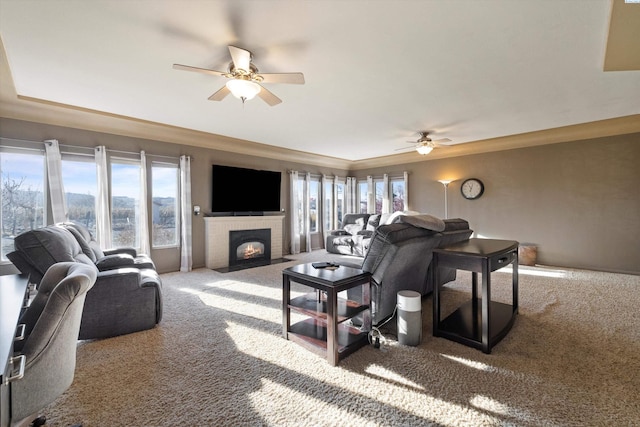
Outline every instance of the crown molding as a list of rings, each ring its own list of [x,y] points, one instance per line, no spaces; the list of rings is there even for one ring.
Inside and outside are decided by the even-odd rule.
[[[440,159],[537,146],[620,135],[640,132],[640,114],[626,116],[596,121],[501,137],[476,141],[434,149],[430,154],[424,156],[412,151],[407,153],[351,162],[350,170],[357,170]]]

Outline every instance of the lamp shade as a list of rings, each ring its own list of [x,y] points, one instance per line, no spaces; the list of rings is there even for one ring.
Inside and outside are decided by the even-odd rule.
[[[249,100],[255,97],[261,90],[260,85],[254,82],[247,80],[235,79],[227,81],[226,86],[230,91],[234,97],[244,100]]]
[[[430,153],[433,149],[434,148],[425,143],[416,148],[416,150],[419,154],[424,155],[426,155]]]

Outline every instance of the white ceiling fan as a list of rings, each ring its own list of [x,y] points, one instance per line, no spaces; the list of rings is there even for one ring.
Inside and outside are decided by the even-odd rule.
[[[273,83],[304,84],[305,82],[303,73],[298,72],[292,73],[259,73],[258,69],[252,62],[253,56],[250,51],[229,44],[228,48],[232,59],[227,72],[218,71],[179,64],[173,64],[174,69],[196,72],[224,77],[230,80],[223,87],[211,95],[208,99],[215,101],[221,101],[230,93],[237,98],[244,102],[257,96],[271,106],[279,104],[283,101],[259,83]]]
[[[430,132],[426,131],[419,131],[420,137],[417,141],[405,141],[414,145],[413,149],[415,149],[418,153],[422,155],[426,155],[430,153],[434,148],[438,148],[444,146],[444,143],[452,141],[450,139],[446,138],[439,139],[434,141],[428,136]],[[402,148],[394,150],[397,151],[406,150],[409,148]]]

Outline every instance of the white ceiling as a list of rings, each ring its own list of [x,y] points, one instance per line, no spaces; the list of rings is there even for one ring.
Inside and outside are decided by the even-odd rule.
[[[17,95],[83,108],[352,161],[398,154],[397,149],[412,149],[405,141],[418,139],[417,131],[432,130],[434,139],[450,138],[453,145],[624,116],[640,114],[640,71],[603,72],[611,5],[610,0],[491,0],[376,1],[336,0],[279,1],[117,0],[0,0],[0,33]],[[230,96],[220,103],[206,99],[226,82],[225,78],[173,70],[173,62],[225,71],[230,59],[227,48],[230,43],[254,52],[254,62],[262,72],[304,72],[306,85],[265,85],[284,101],[273,108],[257,98],[244,104]]]

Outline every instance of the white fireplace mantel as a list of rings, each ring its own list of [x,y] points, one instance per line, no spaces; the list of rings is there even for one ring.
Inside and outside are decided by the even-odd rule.
[[[266,216],[236,216],[204,217],[205,225],[205,263],[206,267],[212,269],[229,267],[229,231],[243,230],[262,229],[269,228],[271,231],[271,259],[278,259],[283,257],[283,249],[282,245],[284,216],[280,215],[270,215]]]

